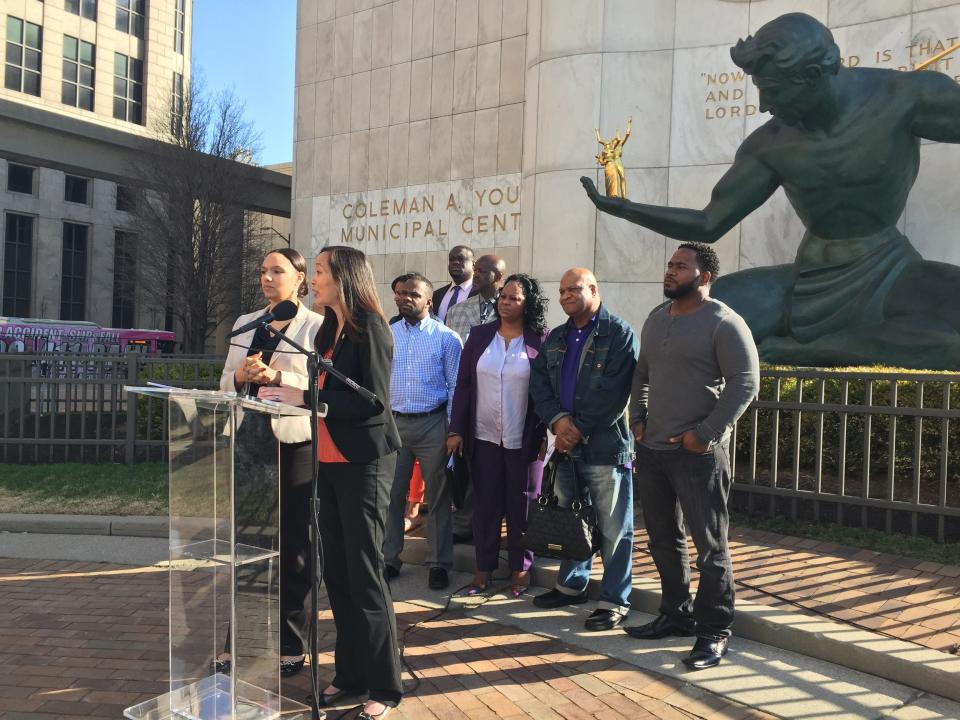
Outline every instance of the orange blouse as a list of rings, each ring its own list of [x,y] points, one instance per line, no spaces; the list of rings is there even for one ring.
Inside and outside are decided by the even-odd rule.
[[[323,418],[318,418],[318,461],[322,463],[345,463],[349,462],[337,448],[331,436]],[[325,371],[320,376],[318,382],[318,389],[323,389],[328,375]],[[328,360],[332,357],[332,349],[324,354],[324,358]]]

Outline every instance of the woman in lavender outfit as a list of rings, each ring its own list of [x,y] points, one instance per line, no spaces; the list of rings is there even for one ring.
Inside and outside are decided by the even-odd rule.
[[[511,590],[515,598],[527,590],[533,555],[521,547],[521,538],[526,528],[529,508],[539,492],[541,467],[538,461],[546,431],[528,399],[530,364],[537,355],[547,328],[545,316],[547,301],[537,280],[525,274],[515,274],[507,278],[497,303],[497,320],[472,329],[462,352],[447,444],[448,453],[463,453],[469,460],[475,496],[473,527],[477,569],[466,593],[472,595],[486,591],[491,575],[498,565],[502,522],[506,516],[508,557],[511,571]]]

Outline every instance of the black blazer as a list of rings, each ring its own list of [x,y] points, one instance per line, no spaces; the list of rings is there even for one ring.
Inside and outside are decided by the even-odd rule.
[[[432,298],[432,311],[434,315],[438,314],[441,303],[448,289],[452,286],[452,281],[434,291]]]
[[[332,376],[326,377],[325,386],[318,394],[318,401],[327,405],[327,415],[325,421],[333,442],[344,457],[351,462],[366,463],[397,450],[402,446],[390,405],[390,383],[393,349],[393,335],[385,321],[377,315],[370,315],[366,320],[362,337],[354,340],[344,331],[334,347],[332,362],[335,368],[376,395],[384,405],[384,410],[380,411],[343,383]],[[306,404],[310,405],[308,392],[304,392]]]

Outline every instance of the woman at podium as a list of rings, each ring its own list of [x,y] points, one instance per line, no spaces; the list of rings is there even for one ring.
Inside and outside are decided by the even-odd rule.
[[[307,645],[309,616],[306,606],[310,590],[310,570],[309,507],[312,473],[310,417],[286,417],[270,420],[262,413],[251,413],[236,431],[250,440],[244,446],[262,446],[265,453],[275,452],[275,439],[279,440],[280,512],[281,619],[280,630],[281,675],[291,675],[302,670]],[[308,388],[307,364],[304,355],[279,349],[280,338],[262,327],[239,334],[231,344],[221,379],[221,390],[257,396],[260,387],[283,385]],[[323,316],[310,310],[300,299],[308,294],[305,258],[296,250],[283,248],[268,253],[261,262],[260,285],[268,306],[264,309],[240,316],[233,327],[237,329],[272,311],[282,301],[291,301],[298,307],[292,318],[274,320],[271,325],[302,345],[310,344],[322,325]],[[229,670],[229,653],[224,653],[217,659],[217,670]]]
[[[391,594],[384,576],[383,540],[388,503],[400,441],[388,401],[393,349],[392,335],[381,307],[371,267],[362,252],[347,246],[326,247],[316,258],[312,287],[316,302],[325,308],[324,322],[315,339],[315,349],[343,374],[371,392],[382,402],[376,406],[328,373],[320,372],[318,401],[327,405],[327,416],[318,423],[319,498],[318,515],[324,563],[323,574],[336,627],[335,676],[320,698],[320,705],[330,705],[347,696],[370,696],[357,720],[381,720],[399,703],[402,693],[396,624]],[[285,379],[279,389],[263,389],[259,395],[291,404],[309,405],[311,401],[301,389],[287,386]]]

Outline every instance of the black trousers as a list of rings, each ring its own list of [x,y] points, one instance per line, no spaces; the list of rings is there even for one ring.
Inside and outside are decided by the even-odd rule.
[[[280,654],[287,656],[296,656],[305,654],[308,642],[309,620],[308,600],[310,589],[310,521],[309,508],[313,461],[311,442],[292,444],[280,443],[280,610],[281,614],[280,635]]]
[[[263,487],[276,477],[277,446],[268,417],[252,413],[245,417],[237,433],[237,455],[235,461],[235,491],[239,512],[250,524],[237,528],[238,540],[262,547],[270,547],[276,540],[262,537],[263,527],[280,526],[280,654],[287,656],[304,655],[307,649],[309,628],[310,556],[310,525],[309,508],[313,461],[311,443],[279,443],[279,466],[280,516],[278,520],[272,494],[264,494]],[[223,651],[230,652],[228,627]],[[264,582],[263,578],[252,578],[253,582]]]
[[[705,454],[690,453],[682,449],[659,451],[640,445],[637,450],[638,482],[650,550],[660,575],[662,594],[660,610],[662,614],[695,620],[697,636],[717,639],[729,636],[734,613],[735,593],[732,566],[728,546],[729,517],[727,507],[731,478],[727,443],[713,445]],[[690,593],[690,570],[684,524],[692,536],[698,555],[697,564],[700,574],[696,598],[692,599]]]
[[[323,573],[337,632],[335,651],[335,675],[332,684],[339,688],[357,692],[369,691],[371,700],[392,704],[399,703],[402,693],[400,662],[396,625],[391,594],[384,575],[383,543],[386,517],[396,464],[396,452],[367,463],[321,463],[319,469],[318,514],[324,564]]]

